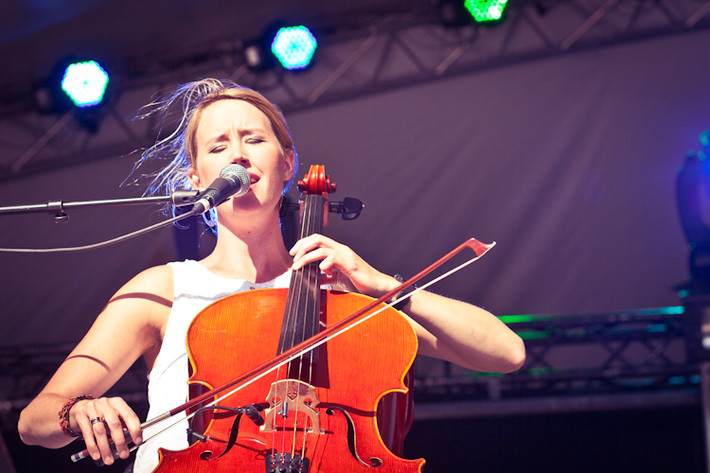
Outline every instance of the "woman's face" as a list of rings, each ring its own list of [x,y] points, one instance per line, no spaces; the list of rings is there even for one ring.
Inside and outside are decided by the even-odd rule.
[[[246,168],[251,178],[251,184],[249,192],[243,196],[229,201],[218,207],[223,208],[229,205],[234,209],[248,210],[260,208],[278,208],[285,181],[289,180],[292,174],[294,158],[292,151],[284,152],[274,133],[270,122],[266,115],[250,103],[236,99],[221,99],[205,107],[200,114],[195,134],[195,167],[187,173],[194,189],[204,189],[217,178],[224,167],[230,164],[238,164]]]

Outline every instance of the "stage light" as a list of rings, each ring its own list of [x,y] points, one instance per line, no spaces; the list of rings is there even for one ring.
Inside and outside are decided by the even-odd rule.
[[[317,40],[308,28],[302,25],[279,28],[273,39],[271,46],[271,51],[285,69],[290,70],[298,70],[307,68],[310,64],[317,48]]]
[[[710,161],[710,129],[700,135],[701,150],[687,151],[684,162],[679,170],[676,180],[676,197],[681,224],[689,245],[689,268],[691,277],[690,281],[676,286],[682,299],[685,311],[683,319],[684,325],[686,353],[689,362],[710,361]]]
[[[676,185],[676,194],[679,215],[684,232],[690,248],[690,273],[695,283],[707,288],[710,294],[710,163],[707,158],[710,153],[710,129],[699,136],[702,147],[700,151],[691,150],[686,154],[685,161],[677,176]]]
[[[101,104],[105,96],[109,81],[109,77],[107,73],[99,63],[93,60],[70,63],[65,69],[60,84],[62,90],[76,107],[83,108],[96,106]]]
[[[244,46],[243,52],[246,65],[251,69],[257,71],[265,69],[269,66],[269,60],[265,52],[262,44],[258,41],[252,41]]]
[[[497,22],[501,20],[508,0],[465,0],[464,5],[476,22],[485,23]]]
[[[34,91],[35,102],[38,112],[45,114],[71,114],[78,122],[90,132],[94,133],[98,130],[101,119],[105,113],[104,105],[110,92],[109,85],[109,76],[105,68],[94,60],[69,56],[56,63],[42,82],[38,83]]]

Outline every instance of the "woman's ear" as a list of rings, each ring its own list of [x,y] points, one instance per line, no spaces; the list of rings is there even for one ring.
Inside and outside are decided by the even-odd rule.
[[[187,176],[191,185],[193,190],[200,190],[201,185],[199,177],[196,170],[195,169],[191,167],[187,172]]]
[[[294,169],[295,155],[293,149],[286,150],[284,157],[284,170],[283,181],[289,181],[293,176]]]

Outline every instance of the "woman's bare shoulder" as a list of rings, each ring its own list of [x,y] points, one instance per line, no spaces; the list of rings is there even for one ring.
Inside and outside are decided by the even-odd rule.
[[[170,296],[172,299],[173,281],[173,270],[168,264],[164,264],[148,268],[140,272],[125,284],[116,294],[128,291],[143,290],[157,293],[163,296]]]
[[[160,265],[143,270],[126,283],[112,296],[107,305],[104,314],[125,319],[130,318],[139,323],[147,323],[151,325],[163,326],[166,318],[172,308],[173,298],[173,275],[172,268],[168,265]]]

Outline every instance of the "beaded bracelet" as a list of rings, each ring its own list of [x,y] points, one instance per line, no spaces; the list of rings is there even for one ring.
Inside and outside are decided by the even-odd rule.
[[[82,400],[94,399],[94,397],[90,395],[80,395],[82,396],[77,396],[70,399],[64,404],[59,412],[59,422],[61,430],[67,435],[71,437],[78,437],[82,434],[76,432],[71,429],[69,419],[69,413],[72,407],[78,402]]]

